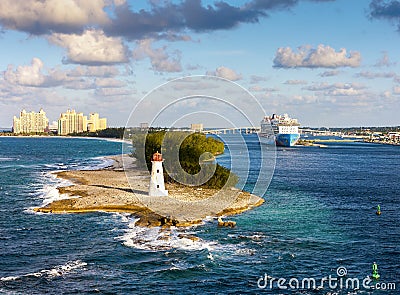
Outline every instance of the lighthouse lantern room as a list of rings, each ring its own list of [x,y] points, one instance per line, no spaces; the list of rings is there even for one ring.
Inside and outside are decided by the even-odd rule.
[[[163,167],[162,165],[163,161],[162,154],[157,152],[153,154],[152,159],[152,167],[150,183],[149,190],[149,196],[168,196],[168,192],[165,188],[163,173]]]

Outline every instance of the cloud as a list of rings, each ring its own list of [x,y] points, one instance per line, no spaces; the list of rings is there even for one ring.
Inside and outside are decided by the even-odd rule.
[[[286,80],[288,81],[284,82],[284,84],[291,85],[303,85],[308,84],[308,82],[304,80]]]
[[[252,75],[251,74],[250,80],[250,84],[256,84],[262,82],[264,82],[268,80],[268,78],[262,76]]]
[[[337,70],[336,70],[332,70],[330,71],[326,71],[319,74],[319,76],[324,77],[330,77],[339,75],[342,72]]]
[[[14,71],[14,65],[8,65],[7,69],[4,73],[4,80],[9,83],[22,86],[33,87],[52,87],[61,85],[66,82],[71,82],[75,79],[68,76],[68,74],[60,69],[59,68],[45,69],[44,64],[41,59],[34,57],[31,62],[31,65],[18,66]]]
[[[226,30],[234,28],[243,23],[256,23],[261,18],[266,18],[271,10],[288,9],[298,4],[300,0],[256,0],[248,1],[241,5],[234,5],[229,2],[220,0],[203,5],[201,0],[183,0],[176,3],[169,1],[149,1],[150,8],[135,11],[127,1],[115,0],[65,0],[61,5],[59,0],[1,0],[0,5],[0,25],[7,29],[17,30],[36,35],[59,33],[66,34],[80,34],[88,28],[95,28],[103,30],[109,36],[124,37],[130,40],[138,40],[151,38],[156,39],[177,40],[187,41],[191,38],[185,33],[188,31],[203,32],[217,30]],[[322,0],[314,0],[314,2],[325,2]]]
[[[222,67],[218,67],[215,71],[209,71],[205,74],[210,75],[220,77],[228,80],[235,81],[242,79],[242,76],[231,69],[227,67],[221,66]]]
[[[54,32],[66,33],[79,32],[89,26],[105,26],[111,22],[104,9],[109,1],[103,0],[69,0],[65,1],[53,0],[40,1],[30,0],[2,0],[0,3],[0,23],[4,28],[21,31],[36,35],[47,34]]]
[[[320,44],[315,50],[309,46],[303,46],[298,48],[298,52],[294,52],[290,47],[283,48],[285,47],[278,48],[274,61],[274,67],[279,68],[297,68],[301,67],[308,68],[319,68],[317,67],[326,68],[349,67],[359,67],[361,60],[361,54],[358,52],[351,52],[348,54],[345,48],[340,49],[338,52],[330,46]]]
[[[394,87],[393,88],[393,94],[400,95],[400,86],[396,86]]]
[[[119,71],[117,67],[115,66],[77,66],[77,67],[73,69],[68,72],[68,75],[74,77],[82,77],[86,76],[95,77],[114,77],[118,75],[119,75]]]
[[[27,86],[40,86],[45,83],[46,78],[42,72],[43,66],[43,62],[38,58],[33,58],[31,64],[27,66],[18,66],[15,71],[12,65],[8,66],[4,74],[4,79],[9,83]]]
[[[99,65],[123,63],[128,61],[129,51],[127,47],[124,44],[121,38],[107,37],[103,31],[91,29],[85,31],[82,35],[55,33],[48,37],[48,40],[52,43],[63,47],[67,49],[67,57],[64,61],[64,63],[72,63],[88,65]]]
[[[95,95],[98,96],[107,96],[105,97],[112,96],[122,96],[131,95],[135,93],[135,91],[127,89],[121,88],[99,88],[95,90]]]
[[[120,88],[126,86],[126,83],[120,80],[119,80],[112,78],[96,78],[94,82],[97,87],[101,87],[116,88]]]
[[[169,32],[180,32],[188,30],[199,32],[233,28],[242,23],[251,23],[258,22],[259,17],[266,17],[265,8],[255,6],[253,1],[248,2],[248,4],[241,7],[231,5],[223,1],[216,1],[211,5],[203,6],[200,0],[186,0],[176,4],[166,0],[163,5],[152,5],[150,10],[141,10],[137,12],[130,10],[128,4],[122,5],[115,8],[114,12],[115,16],[112,20],[112,24],[105,28],[108,33],[112,35],[124,36],[129,39],[134,39],[159,38],[164,36],[168,36]],[[283,0],[281,1],[269,1],[276,2],[269,7],[271,8],[283,5],[278,2],[288,3],[292,3],[292,0]]]
[[[92,89],[96,88],[96,87],[92,80],[85,79],[83,78],[79,78],[81,79],[77,79],[71,82],[65,82],[63,86],[68,89],[79,90],[85,90]]]
[[[377,0],[373,0],[370,4],[370,17],[373,18],[386,19],[392,21],[397,22],[398,28],[400,31],[400,1],[396,0],[387,1]]]
[[[396,65],[396,62],[391,62],[389,56],[387,52],[383,52],[383,56],[382,57],[375,65],[377,67],[384,67],[384,66],[388,67],[394,65]]]
[[[392,78],[396,77],[396,73],[392,72],[376,72],[364,71],[359,73],[358,74],[357,72],[356,77],[361,77],[369,79],[382,78]]]
[[[254,85],[249,88],[249,91],[254,92],[275,92],[279,90],[275,88],[270,88],[258,86],[259,85]]]
[[[355,83],[336,83],[332,84],[324,83],[320,83],[318,84],[314,84],[310,86],[303,88],[306,90],[318,92],[326,96],[356,96],[364,94],[364,92],[365,86],[361,84]]]
[[[171,57],[167,52],[165,46],[160,48],[152,48],[153,43],[153,39],[145,39],[138,42],[138,46],[133,50],[133,58],[137,60],[142,60],[146,58],[150,59],[153,70],[159,72],[178,72],[182,71],[182,67],[180,61],[180,51],[174,51],[175,57],[171,58]]]
[[[113,78],[120,73],[117,68],[109,66],[87,67],[79,66],[73,69],[68,70],[64,70],[59,67],[51,68],[46,68],[43,62],[38,58],[33,58],[31,64],[32,65],[18,66],[15,70],[12,65],[9,65],[3,75],[4,81],[10,84],[23,87],[42,87],[40,88],[61,86],[67,89],[84,90],[100,88],[121,88],[126,86],[126,82]]]

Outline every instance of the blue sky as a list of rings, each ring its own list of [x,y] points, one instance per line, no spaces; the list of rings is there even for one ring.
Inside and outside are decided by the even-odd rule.
[[[106,117],[110,126],[124,126],[132,109],[145,94],[167,81],[189,75],[212,75],[231,80],[249,90],[258,100],[266,113],[287,113],[299,119],[303,126],[370,126],[399,125],[400,91],[400,1],[392,0],[331,0],[281,0],[211,1],[189,0],[176,1],[72,0],[65,1],[3,0],[0,4],[1,45],[0,50],[0,127],[11,127],[13,115],[17,115],[22,108],[38,111],[43,106],[51,121],[57,120],[60,112],[73,108],[84,113],[97,112]],[[192,109],[183,105],[173,116],[183,116]],[[204,117],[206,127],[220,124]],[[150,95],[147,99],[163,100]],[[195,119],[201,121],[201,115]]]

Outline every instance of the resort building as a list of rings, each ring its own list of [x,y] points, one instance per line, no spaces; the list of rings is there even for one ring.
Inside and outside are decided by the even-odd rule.
[[[77,114],[75,110],[67,110],[66,114],[65,112],[60,114],[60,118],[58,120],[58,134],[61,135],[67,135],[73,133],[78,133],[87,131],[87,117],[82,114],[84,113],[78,113]]]
[[[62,112],[58,121],[58,135],[67,135],[73,133],[79,133],[88,131],[90,132],[94,132],[98,130],[102,130],[107,128],[107,118],[100,118],[98,113],[92,113],[89,115],[89,119],[81,113],[78,113],[74,110],[67,110],[66,114]]]
[[[107,128],[107,119],[105,118],[100,118],[98,113],[90,113],[89,118],[87,121],[87,131],[92,132],[94,132],[98,130],[103,130]]]
[[[49,121],[45,113],[42,108],[38,113],[34,112],[27,112],[23,109],[20,113],[20,117],[18,118],[14,115],[13,122],[13,132],[19,134],[41,133],[49,131],[48,130]]]

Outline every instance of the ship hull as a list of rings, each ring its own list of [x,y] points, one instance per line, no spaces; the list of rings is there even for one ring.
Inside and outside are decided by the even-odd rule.
[[[275,143],[276,145],[277,146],[290,147],[295,145],[299,139],[300,138],[300,134],[278,134],[275,136],[268,134],[263,133],[259,134],[260,143],[271,145]]]
[[[277,134],[276,137],[276,144],[277,146],[290,147],[295,145],[298,141],[300,137],[300,134],[296,133],[298,134]]]

